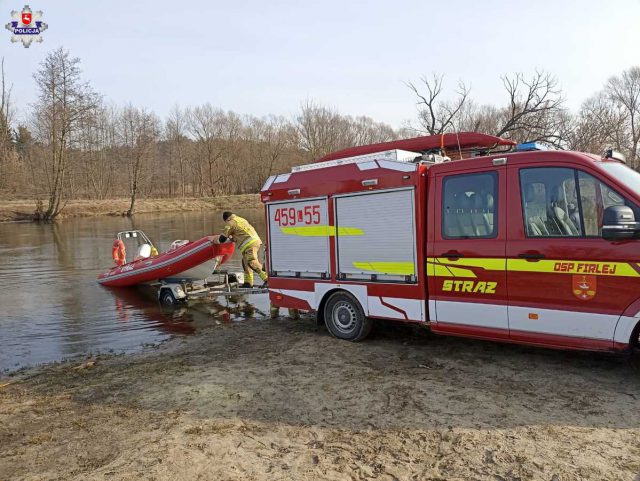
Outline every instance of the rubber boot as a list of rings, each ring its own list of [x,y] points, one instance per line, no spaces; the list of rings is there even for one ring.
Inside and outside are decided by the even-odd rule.
[[[276,306],[272,304],[270,304],[270,315],[271,319],[275,319],[275,318],[279,317],[279,307]]]
[[[267,288],[268,286],[268,276],[266,272],[264,271],[260,271],[258,274],[261,279],[263,282],[262,288]]]

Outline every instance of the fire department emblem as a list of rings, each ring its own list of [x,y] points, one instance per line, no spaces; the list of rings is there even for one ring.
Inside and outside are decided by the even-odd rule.
[[[593,275],[573,275],[573,289],[572,289],[574,296],[581,300],[589,300],[595,297],[597,288],[597,276]]]
[[[28,48],[32,42],[42,42],[41,33],[48,28],[48,25],[40,20],[44,12],[40,11],[32,12],[29,5],[25,5],[22,11],[11,11],[12,21],[6,24],[6,29],[12,32],[11,43],[21,42],[25,48]]]

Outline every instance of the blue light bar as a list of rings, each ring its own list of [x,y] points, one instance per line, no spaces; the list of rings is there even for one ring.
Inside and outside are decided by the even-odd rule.
[[[516,151],[520,152],[529,151],[540,151],[549,150],[546,146],[536,142],[529,142],[527,143],[521,143],[516,145],[515,150]]]

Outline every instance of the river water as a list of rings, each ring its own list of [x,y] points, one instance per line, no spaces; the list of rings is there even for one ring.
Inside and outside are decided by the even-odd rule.
[[[188,335],[207,325],[241,321],[249,317],[268,316],[268,300],[266,295],[244,296],[230,300],[222,298],[217,302],[194,302],[185,307],[166,309],[160,307],[151,288],[104,288],[96,283],[96,275],[113,265],[111,246],[117,232],[132,229],[142,229],[162,251],[175,239],[195,240],[204,236],[219,233],[223,226],[220,212],[192,212],[173,214],[143,214],[133,218],[104,216],[87,218],[68,219],[53,225],[29,223],[0,223],[0,372],[91,353],[132,352],[175,336]],[[237,212],[254,224],[260,234],[264,235],[264,220],[262,211]],[[225,267],[241,270],[237,253]]]

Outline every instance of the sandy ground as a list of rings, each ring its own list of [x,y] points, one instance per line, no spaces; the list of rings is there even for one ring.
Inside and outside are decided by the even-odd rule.
[[[174,212],[209,210],[221,210],[225,208],[236,209],[262,208],[258,194],[248,194],[244,195],[220,196],[213,198],[183,199],[141,199],[136,202],[135,213]],[[59,218],[95,216],[100,215],[109,215],[116,216],[125,215],[129,205],[129,199],[112,199],[99,201],[79,200],[72,200],[68,202]],[[0,200],[0,221],[15,221],[32,220],[36,207],[36,200]]]
[[[0,379],[0,403],[0,480],[479,480],[640,480],[640,374],[620,358],[582,353],[571,353],[436,336],[416,327],[385,325],[377,328],[372,339],[356,344],[334,340],[308,317],[298,321],[283,319],[257,320],[206,328],[193,337],[174,340],[138,355],[108,357],[49,366]]]

